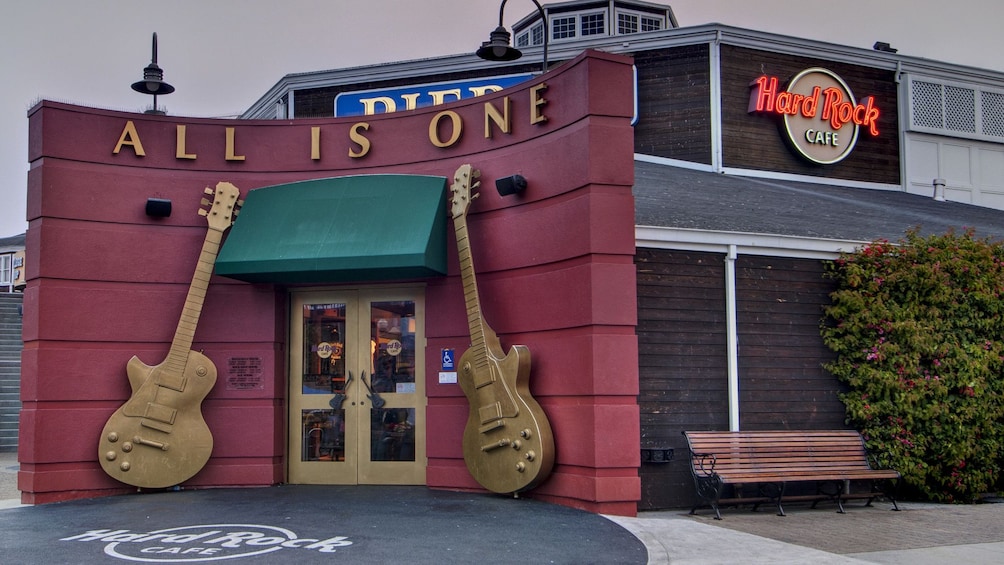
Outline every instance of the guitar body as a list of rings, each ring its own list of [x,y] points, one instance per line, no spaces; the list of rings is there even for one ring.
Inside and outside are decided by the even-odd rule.
[[[550,474],[554,461],[553,435],[543,410],[529,392],[530,352],[524,345],[514,345],[505,357],[499,358],[491,353],[484,355],[476,348],[468,349],[459,360],[459,383],[467,398],[470,408],[463,438],[463,450],[465,462],[473,477],[485,488],[497,493],[517,493],[534,487]]]
[[[211,360],[200,352],[190,351],[183,371],[176,375],[165,364],[149,366],[133,356],[126,367],[132,390],[131,398],[109,418],[102,432],[99,444],[99,461],[107,474],[125,483],[146,488],[161,488],[176,485],[194,476],[208,462],[213,446],[213,437],[201,413],[201,403],[215,384],[218,372]]]

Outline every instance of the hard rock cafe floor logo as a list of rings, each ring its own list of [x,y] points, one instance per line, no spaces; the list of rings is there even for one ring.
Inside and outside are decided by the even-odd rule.
[[[785,132],[794,150],[806,159],[819,164],[831,164],[841,161],[851,153],[857,141],[859,129],[865,128],[871,136],[878,136],[879,109],[875,107],[873,97],[869,96],[857,102],[850,89],[838,75],[824,68],[809,68],[792,77],[785,91],[780,89],[778,77],[761,76],[751,83],[749,112],[771,113],[782,116]]]
[[[325,539],[301,538],[289,529],[269,526],[240,524],[215,524],[187,526],[139,533],[128,530],[116,530],[100,529],[61,539],[61,541],[104,543],[104,553],[109,556],[129,561],[152,562],[189,563],[216,561],[267,554],[282,551],[314,551],[322,553],[333,553],[354,543],[342,535]]]

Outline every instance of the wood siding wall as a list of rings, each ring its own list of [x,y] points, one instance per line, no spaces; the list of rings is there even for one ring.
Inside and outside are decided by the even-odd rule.
[[[638,318],[640,407],[642,447],[674,447],[675,459],[669,463],[642,463],[642,496],[639,509],[690,507],[694,500],[694,488],[689,469],[689,455],[682,430],[728,430],[725,264],[725,254],[639,249],[635,257],[638,274]],[[824,429],[844,427],[843,407],[836,395],[842,386],[820,366],[832,356],[818,333],[823,308],[834,285],[823,277],[822,261],[740,255],[736,265],[737,311],[739,342],[740,408],[741,429]]]
[[[635,152],[645,154],[711,165],[711,113],[709,44],[699,44],[684,47],[638,52],[633,54],[638,75],[639,120],[635,127]]]
[[[819,331],[824,306],[830,302],[829,295],[836,288],[832,281],[823,277],[823,262],[815,260],[754,256],[739,256],[736,266],[736,282],[740,388],[740,423],[743,430],[773,429],[832,429],[844,427],[844,408],[836,394],[844,388],[835,378],[823,369],[822,364],[834,358],[832,352],[824,345]]]
[[[675,460],[669,463],[643,463],[640,469],[642,492],[639,510],[689,505],[694,489],[693,482],[685,463],[688,456],[685,439],[680,432],[689,429],[728,429],[728,400],[727,396],[725,275],[724,254],[638,249],[636,255],[638,289],[639,403],[641,422],[641,447],[669,447],[675,449]]]

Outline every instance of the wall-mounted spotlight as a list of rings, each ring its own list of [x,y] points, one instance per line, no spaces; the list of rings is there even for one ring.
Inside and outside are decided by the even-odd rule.
[[[508,177],[497,179],[495,182],[497,190],[500,196],[505,196],[519,193],[526,189],[527,185],[527,180],[522,176],[517,174]]]
[[[147,215],[151,217],[170,217],[172,210],[172,203],[170,199],[148,198],[145,210]]]
[[[888,42],[876,41],[873,46],[873,49],[877,51],[892,53],[897,53],[898,49],[893,48]]]
[[[166,113],[157,109],[157,96],[169,94],[174,92],[175,88],[171,85],[163,81],[163,71],[157,64],[158,53],[157,42],[157,34],[153,32],[152,45],[152,56],[151,63],[145,67],[143,80],[134,83],[130,86],[134,91],[153,96],[153,106],[152,110],[148,110],[144,113],[156,115],[163,115]]]

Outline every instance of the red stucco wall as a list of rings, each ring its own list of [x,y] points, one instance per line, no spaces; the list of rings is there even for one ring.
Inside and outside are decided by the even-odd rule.
[[[556,465],[552,476],[528,495],[602,513],[633,514],[640,495],[638,389],[634,255],[632,92],[630,59],[591,51],[540,78],[508,91],[432,109],[363,118],[284,121],[217,120],[131,114],[43,102],[30,111],[27,267],[25,302],[19,487],[27,504],[133,491],[102,472],[94,453],[106,418],[130,396],[124,366],[134,354],[150,365],[162,362],[174,333],[206,230],[205,220],[196,214],[204,187],[228,180],[244,190],[305,179],[368,173],[432,174],[450,178],[458,165],[468,163],[481,170],[483,187],[468,219],[485,320],[498,332],[504,347],[525,343],[533,354],[531,390],[548,415],[555,435]],[[276,285],[252,285],[214,276],[192,346],[212,359],[221,376],[201,408],[216,441],[211,460],[185,487],[269,485],[284,481],[287,289]],[[448,276],[426,281],[428,486],[478,489],[464,467],[460,442],[468,405],[459,385],[437,383],[439,351],[446,346],[463,352],[470,341],[452,231]],[[261,357],[264,365],[261,388],[235,391],[223,385],[230,357]],[[430,141],[429,123],[443,110],[452,110],[464,123],[458,143],[442,149]],[[513,132],[485,134],[484,103],[500,106],[504,95],[512,100]],[[524,194],[502,198],[494,191],[494,179],[518,173],[530,181]],[[530,87],[546,82],[543,124],[529,123]],[[171,199],[174,211],[168,219],[147,218],[143,208],[150,197]],[[370,125],[361,131],[372,145],[366,157],[349,157],[361,148],[348,134],[359,121]],[[132,121],[146,156],[128,144],[113,152],[128,121]],[[320,159],[311,159],[311,127],[321,128]],[[178,158],[178,125],[185,125],[184,152],[197,158]],[[244,160],[227,160],[226,128],[235,128],[230,153]]]

